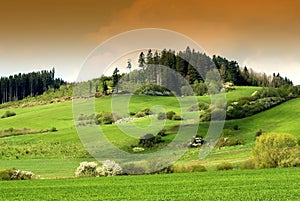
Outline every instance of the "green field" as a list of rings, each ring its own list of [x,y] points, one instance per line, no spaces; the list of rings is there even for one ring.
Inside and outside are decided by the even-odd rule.
[[[277,200],[300,200],[299,188],[300,180],[300,168],[290,168],[288,169],[241,170],[216,172],[190,173],[154,175],[130,176],[102,177],[98,178],[66,179],[44,180],[14,181],[4,181],[0,182],[1,189],[0,200],[244,200],[262,200],[266,201]]]
[[[95,161],[84,148],[77,134],[72,114],[72,102],[59,103],[32,107],[20,108],[1,109],[0,114],[8,110],[16,112],[16,116],[4,119],[0,119],[0,130],[12,128],[29,128],[33,130],[51,129],[53,127],[57,128],[58,132],[38,134],[32,134],[2,138],[0,138],[0,168],[14,168],[31,171],[39,175],[43,178],[72,177],[76,168],[81,161]],[[215,166],[219,163],[224,161],[233,163],[235,167],[250,157],[255,138],[255,134],[260,128],[266,132],[278,132],[291,133],[300,139],[300,130],[298,126],[300,118],[298,114],[300,111],[299,105],[300,99],[294,99],[269,110],[245,119],[226,121],[224,129],[232,129],[234,125],[238,125],[240,129],[235,134],[235,138],[241,139],[245,140],[246,144],[233,147],[224,147],[220,149],[214,149],[207,157],[200,161],[198,158],[199,149],[190,149],[177,163],[201,163],[209,170],[215,170]],[[169,97],[132,96],[130,102],[129,111],[136,112],[147,107],[159,106],[163,107],[166,111],[173,110],[179,114],[177,97]],[[133,144],[137,143],[137,139],[131,138],[123,134],[115,124],[102,127],[108,138],[120,147],[128,147]],[[229,102],[243,96],[248,96],[261,88],[255,87],[236,87],[236,90],[227,93],[226,97]],[[96,111],[110,111],[110,97],[96,99]],[[147,118],[134,121],[135,124],[141,127],[147,127],[151,121]],[[205,134],[208,124],[206,123],[200,123],[198,133]],[[166,121],[166,127],[169,128],[178,125],[178,121]],[[199,101],[210,102],[209,96],[197,97]],[[183,99],[186,97],[179,97]]]

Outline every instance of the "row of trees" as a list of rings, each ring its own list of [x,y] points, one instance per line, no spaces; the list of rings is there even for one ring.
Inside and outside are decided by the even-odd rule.
[[[248,69],[246,66],[242,69],[236,61],[230,61],[225,58],[218,56],[214,55],[212,59],[216,67],[219,71],[221,77],[224,82],[231,82],[235,84],[235,85],[250,86],[254,86],[271,87],[280,88],[281,86],[288,85],[293,85],[292,81],[290,80],[286,77],[283,78],[279,73],[277,74],[273,73],[273,75],[268,76],[264,73],[258,73],[253,70],[254,69]]]
[[[278,88],[284,85],[293,85],[292,81],[287,78],[283,78],[279,73],[272,76],[268,76],[264,73],[258,73],[246,67],[242,68],[239,65],[236,61],[230,61],[222,57],[214,55],[212,59],[204,53],[197,52],[187,47],[185,51],[180,51],[176,53],[172,50],[167,50],[165,49],[159,53],[157,51],[153,53],[151,49],[145,54],[141,52],[138,60],[139,66],[143,72],[144,77],[140,77],[145,83],[152,84],[165,85],[171,81],[171,89],[179,88],[176,85],[180,84],[179,78],[169,71],[162,68],[158,68],[155,66],[160,65],[165,66],[177,72],[191,84],[204,82],[206,79],[207,73],[216,67],[218,70],[223,82],[231,82],[236,85],[253,86],[274,87]],[[127,66],[131,68],[131,64]]]
[[[66,82],[61,79],[55,77],[55,68],[49,71],[45,70],[23,74],[20,73],[12,76],[6,77],[0,77],[0,99],[1,103],[3,103],[16,100],[20,100],[26,97],[31,96],[41,95],[50,88],[57,89]]]

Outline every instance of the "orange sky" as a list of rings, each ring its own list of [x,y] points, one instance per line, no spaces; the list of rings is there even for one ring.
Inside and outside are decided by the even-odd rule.
[[[111,0],[107,1],[97,0],[66,0],[62,1],[54,0],[44,1],[28,0],[24,1],[20,0],[1,0],[0,5],[0,75],[6,75],[19,72],[56,67],[59,76],[70,81],[75,79],[84,60],[93,49],[106,39],[125,31],[140,28],[161,28],[173,30],[186,35],[202,46],[209,55],[218,54],[237,61],[242,65],[246,65],[260,71],[269,73],[278,72],[293,79],[295,83],[300,84],[300,68],[296,68],[300,65],[300,28],[299,24],[300,16],[300,1],[296,0],[281,1],[277,0],[250,1],[230,0],[214,0],[210,1],[190,0],[172,0]]]

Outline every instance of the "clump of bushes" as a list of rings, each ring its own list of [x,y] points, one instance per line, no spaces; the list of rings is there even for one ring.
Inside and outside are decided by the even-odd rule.
[[[174,115],[177,114],[173,111],[168,111],[166,114],[167,119],[172,120]]]
[[[29,171],[18,170],[10,169],[2,169],[4,170],[0,170],[0,180],[26,180],[37,179],[38,177],[33,173]]]
[[[7,111],[0,117],[2,118],[6,118],[11,117],[16,115],[16,113],[15,112]]]
[[[176,114],[177,115],[173,115],[172,120],[179,121],[183,119],[181,116]]]
[[[204,172],[208,170],[205,167],[205,166],[198,164],[175,164],[170,167],[171,172],[175,173],[179,173],[196,172]]]
[[[139,95],[143,95],[158,96],[174,96],[174,94],[168,89],[162,86],[158,85],[149,84],[149,85],[142,86],[142,87],[135,91],[135,94]]]
[[[219,171],[228,170],[232,170],[233,169],[233,165],[231,163],[227,162],[223,162],[217,165],[217,170]]]
[[[97,168],[97,163],[93,162],[81,162],[79,166],[79,168],[78,166],[75,172],[75,176],[78,177],[93,177],[98,175]]]
[[[75,172],[75,176],[78,177],[90,177],[109,176],[113,176],[120,175],[123,173],[122,169],[120,165],[114,161],[106,160],[107,161],[103,162],[102,166],[98,167],[98,164],[94,162],[81,162],[79,166],[76,170]]]
[[[241,140],[230,137],[221,137],[216,145],[216,148],[222,148],[220,147],[230,146],[243,145],[245,144],[244,140]]]
[[[112,124],[117,120],[121,119],[122,118],[115,113],[109,112],[101,112],[103,113],[98,113],[96,116],[96,123],[99,124]]]
[[[162,137],[168,135],[166,133],[166,129],[164,129],[160,130],[157,134],[157,135],[162,136]]]
[[[162,120],[166,119],[166,113],[161,112],[159,113],[158,114],[157,118],[158,120]]]
[[[192,112],[196,111],[207,110],[209,108],[209,104],[201,102],[200,102],[197,104],[192,105],[189,109],[188,107],[188,112]]]
[[[161,142],[163,142],[163,140],[161,136],[159,135],[153,136],[155,135],[148,133],[150,134],[143,135],[145,136],[140,137],[139,142],[140,145],[145,148],[150,148]]]
[[[146,114],[144,112],[140,111],[139,112],[135,114],[136,119],[137,118],[141,118],[146,116]]]
[[[166,113],[160,112],[157,117],[158,120],[162,120],[166,119],[171,120],[182,120],[182,117],[174,112],[175,111],[169,111]]]
[[[300,149],[298,145],[297,139],[292,135],[288,134],[280,134],[272,133],[270,134],[263,134],[256,138],[255,145],[253,149],[253,158],[256,168],[267,168],[288,167],[300,167]]]

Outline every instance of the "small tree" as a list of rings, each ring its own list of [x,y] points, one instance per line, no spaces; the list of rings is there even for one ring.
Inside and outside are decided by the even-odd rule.
[[[255,166],[258,168],[273,168],[280,167],[282,162],[289,158],[290,153],[297,145],[297,139],[293,136],[289,134],[277,134],[273,133],[271,134],[264,134],[256,138],[256,141],[255,146],[253,149],[253,154]]]

